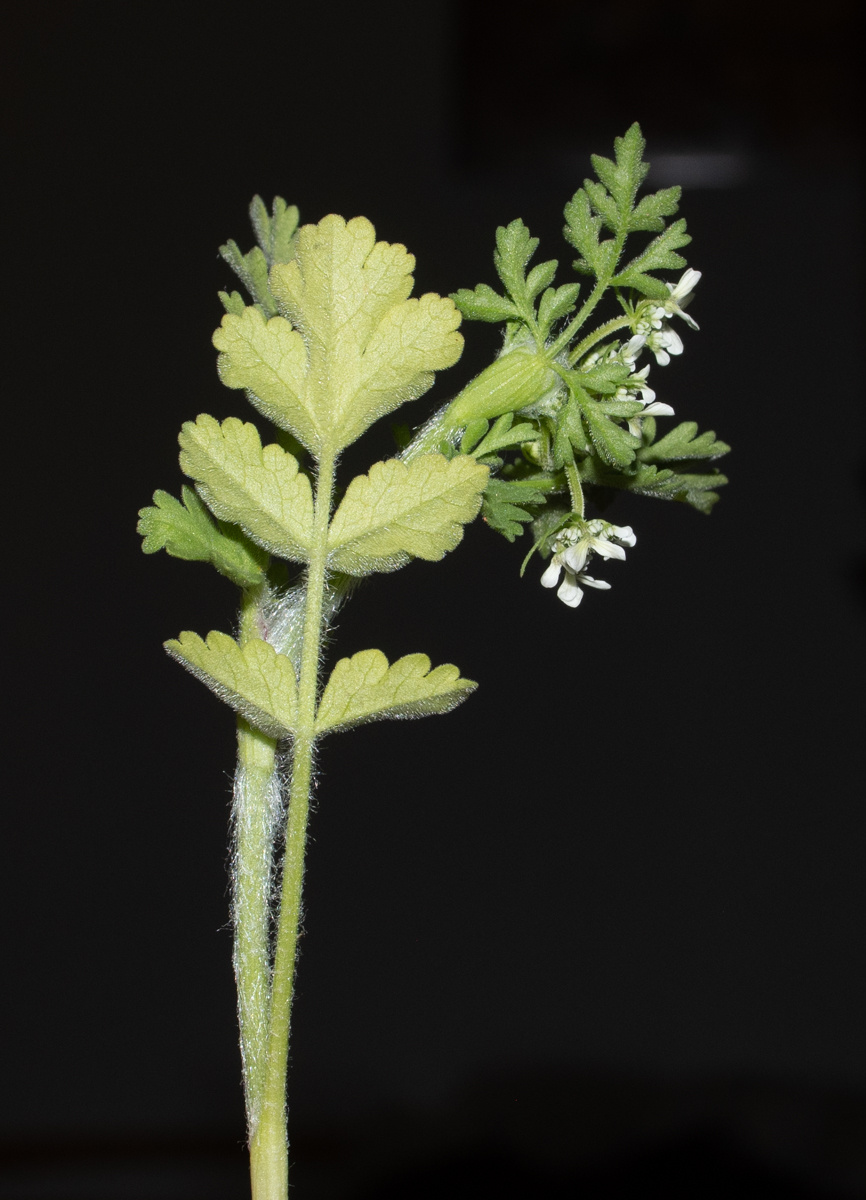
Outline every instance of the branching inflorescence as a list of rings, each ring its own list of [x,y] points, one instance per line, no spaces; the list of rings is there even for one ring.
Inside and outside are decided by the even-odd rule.
[[[367,721],[447,712],[476,687],[449,664],[434,668],[422,653],[391,663],[376,649],[339,660],[324,685],[320,677],[322,640],[332,615],[357,581],[374,572],[392,572],[415,558],[437,561],[460,542],[464,525],[479,516],[511,542],[529,526],[534,551],[550,561],[540,580],[574,608],[586,588],[609,588],[585,570],[593,557],[624,559],[635,533],[586,513],[586,501],[615,489],[680,501],[708,513],[725,478],[713,468],[692,471],[693,460],[715,460],[729,448],[687,421],[658,438],[656,418],[674,413],[648,386],[647,354],[664,366],[684,349],[673,319],[698,328],[685,309],[701,274],[686,269],[677,282],[661,280],[657,272],[684,269],[685,221],[675,220],[680,190],[670,187],[637,200],[646,173],[641,132],[636,124],[615,144],[615,160],[592,158],[598,181],[587,180],[565,209],[565,238],[579,251],[575,271],[590,278],[582,303],[580,281],[553,287],[557,261],[528,266],[538,245],[520,219],[497,231],[494,261],[503,292],[482,284],[445,298],[432,294],[410,299],[414,259],[403,246],[377,242],[370,221],[333,216],[298,230],[298,211],[277,197],[270,213],[257,196],[250,210],[258,244],[246,255],[231,241],[220,250],[250,295],[219,293],[226,313],[214,337],[221,380],[244,392],[257,413],[277,427],[275,442],[263,445],[255,424],[201,415],[180,432],[181,466],[196,488],[183,487],[180,501],[159,490],[139,518],[145,551],[209,562],[242,589],[238,635],[180,633],[165,649],[238,713],[238,761],[233,822],[234,950],[254,1197],[286,1200],[288,1175],[285,1094],[289,1026],[311,775],[316,746],[323,736]],[[340,453],[377,420],[430,389],[435,372],[454,365],[462,352],[461,317],[504,324],[503,348],[495,361],[413,435],[407,431],[397,455],[350,481],[335,509],[335,472]],[[619,309],[587,333],[589,318],[609,295]],[[627,239],[636,232],[654,235],[631,259],[623,258]],[[298,581],[287,584],[284,562],[300,566]]]

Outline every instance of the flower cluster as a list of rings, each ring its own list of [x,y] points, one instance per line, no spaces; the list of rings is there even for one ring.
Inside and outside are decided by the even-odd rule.
[[[677,284],[666,283],[670,296],[663,304],[651,301],[641,313],[636,326],[636,333],[643,336],[648,349],[654,354],[659,365],[668,365],[671,357],[680,355],[684,348],[681,338],[668,322],[668,318],[674,315],[681,317],[695,331],[700,327],[684,309],[693,297],[694,290],[701,277],[701,272],[688,268]]]
[[[586,574],[584,569],[593,553],[605,559],[625,559],[624,545],[631,547],[637,542],[631,526],[620,527],[599,519],[589,521],[579,520],[558,533],[553,545],[554,554],[541,579],[542,586],[549,588],[556,586],[564,569],[564,578],[557,591],[558,596],[568,607],[576,608],[583,598],[583,587],[609,590],[611,585]]]
[[[642,412],[628,420],[629,432],[639,437],[641,433],[641,419],[646,416],[672,416],[675,412],[670,405],[657,401],[655,391],[648,386],[647,380],[650,369],[648,365],[638,371],[634,369],[637,359],[645,347],[652,352],[659,366],[668,366],[672,356],[683,354],[683,341],[666,319],[674,315],[681,316],[693,329],[699,326],[683,309],[691,300],[702,273],[688,268],[677,284],[666,284],[671,295],[665,303],[650,302],[640,310],[632,338],[616,352],[615,357],[633,372],[616,393],[616,400],[639,400],[644,406]]]

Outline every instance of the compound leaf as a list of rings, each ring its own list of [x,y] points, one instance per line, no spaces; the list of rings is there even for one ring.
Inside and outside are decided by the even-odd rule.
[[[353,478],[332,520],[328,537],[332,568],[357,577],[377,571],[392,571],[415,557],[435,561],[454,548],[462,538],[462,526],[477,516],[489,471],[468,455],[458,455],[449,461],[441,454],[425,454],[407,463],[394,459],[372,465],[369,474]]]
[[[212,417],[205,414],[184,425],[179,440],[182,449],[180,464],[183,471],[197,482],[199,493],[217,517],[238,525],[257,543],[278,556],[298,561],[306,561],[312,537],[313,502],[309,478],[299,473],[297,460],[275,443],[263,448],[254,425],[230,417],[221,425]]]
[[[461,315],[451,300],[431,293],[409,300],[415,258],[402,246],[376,242],[374,226],[363,216],[347,221],[332,214],[317,224],[302,227],[292,262],[273,266],[269,285],[280,307],[301,333],[307,354],[305,405],[312,414],[318,433],[316,452],[327,446],[333,454],[356,439],[371,423],[402,404],[423,394],[432,384],[434,371],[453,365],[462,353],[463,338],[457,331]]]
[[[182,489],[182,503],[166,492],[159,490],[154,493],[154,506],[140,510],[137,530],[144,538],[142,550],[149,554],[164,548],[170,556],[193,561],[207,561],[241,587],[253,587],[263,582],[268,555],[251,543],[234,527],[218,528],[194,490],[184,485]]]
[[[269,736],[278,739],[289,737],[295,725],[297,710],[297,688],[295,672],[290,659],[262,640],[251,640],[242,647],[228,635],[212,630],[204,641],[194,632],[183,631],[178,638],[167,641],[165,647],[168,653],[254,726]]]
[[[487,524],[511,542],[523,533],[522,526],[535,518],[524,506],[545,504],[546,493],[553,485],[553,480],[538,480],[516,481],[491,479],[484,493],[482,515]]]
[[[380,650],[366,650],[338,661],[327,683],[318,708],[316,723],[316,733],[347,728],[374,720],[408,718],[447,712],[463,701],[478,685],[461,677],[458,668],[448,663],[431,670],[430,658],[423,654],[407,655],[389,666],[387,658]]]

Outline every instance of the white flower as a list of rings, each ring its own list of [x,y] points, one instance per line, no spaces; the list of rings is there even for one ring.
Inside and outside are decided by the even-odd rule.
[[[701,272],[688,268],[676,285],[666,283],[670,296],[664,305],[663,311],[669,315],[675,314],[683,318],[689,326],[697,330],[700,326],[683,310],[692,298],[694,290],[701,277]]]
[[[662,325],[667,314],[664,308],[656,305],[655,306],[645,309],[635,327],[638,333],[643,335],[648,339],[652,331],[661,329]]]
[[[656,401],[647,405],[642,411],[634,417],[628,420],[628,429],[635,437],[641,437],[642,419],[647,416],[670,416],[675,415],[672,407],[665,403]]]
[[[655,398],[656,393],[648,386],[646,382],[650,368],[649,364],[640,371],[633,373],[616,391],[614,399],[620,401],[636,400],[634,392],[640,392],[641,403],[647,404],[652,402]]]
[[[664,322],[660,330],[654,330],[647,339],[647,346],[654,354],[659,365],[668,365],[671,356],[677,356],[683,353],[684,346],[682,340],[673,328]]]
[[[610,585],[585,574],[584,569],[590,556],[595,553],[606,559],[614,558],[625,560],[625,551],[620,543],[630,547],[636,545],[636,537],[631,527],[619,527],[601,520],[591,520],[563,530],[554,542],[555,552],[541,579],[542,585],[547,588],[556,587],[563,569],[565,577],[556,595],[569,607],[576,607],[582,599],[581,585],[608,590]]]
[[[631,369],[636,361],[647,340],[643,334],[636,334],[620,350],[618,356],[623,363]]]
[[[566,568],[564,579],[557,592],[557,596],[569,607],[576,608],[581,602],[583,595],[583,587],[587,586],[598,589],[610,590],[611,585],[605,581],[595,579],[583,573],[574,574]],[[561,569],[560,565],[551,563],[542,577],[542,585],[546,587],[554,587],[558,581]]]

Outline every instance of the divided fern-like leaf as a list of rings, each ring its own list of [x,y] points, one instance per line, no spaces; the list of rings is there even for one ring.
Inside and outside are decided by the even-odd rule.
[[[147,554],[163,549],[171,556],[191,561],[206,561],[241,587],[254,587],[264,581],[269,556],[247,539],[237,527],[224,523],[216,524],[194,490],[184,485],[182,489],[182,502],[160,489],[153,494],[154,506],[140,510],[137,532],[144,537],[142,549]]]
[[[553,479],[543,478],[521,481],[504,480],[496,478],[490,480],[484,493],[482,508],[482,515],[485,522],[512,543],[523,531],[522,526],[534,519],[536,514],[529,511],[527,507],[543,505],[553,484]]]
[[[714,431],[708,431],[697,435],[698,426],[696,422],[686,421],[677,426],[661,439],[640,449],[637,454],[638,459],[645,463],[651,463],[702,458],[714,459],[729,453],[730,445],[716,439]]]

